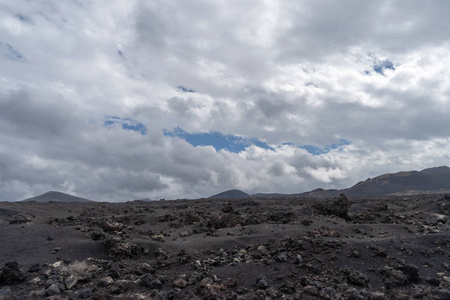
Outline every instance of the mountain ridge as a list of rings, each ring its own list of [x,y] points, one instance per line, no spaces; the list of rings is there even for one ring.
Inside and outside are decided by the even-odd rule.
[[[228,193],[234,191],[238,191],[242,193],[242,197],[236,198],[266,198],[282,196],[289,197],[294,196],[298,197],[317,198],[329,198],[338,196],[343,193],[351,197],[374,196],[403,195],[408,195],[425,193],[450,193],[450,168],[446,166],[441,166],[437,167],[427,168],[420,171],[413,170],[411,171],[401,171],[394,173],[388,173],[379,175],[359,182],[348,188],[340,189],[326,189],[318,188],[311,191],[293,194],[271,193],[264,193],[248,194],[238,190],[231,190],[220,193],[209,198],[231,198]]]
[[[38,202],[42,203],[51,202],[65,202],[63,203],[70,202],[97,202],[95,201],[79,197],[64,193],[56,191],[50,191],[45,193],[38,196],[26,199],[21,201],[22,202]]]
[[[236,189],[232,189],[214,195],[207,198],[212,199],[219,199],[223,198],[234,199],[245,198],[250,196],[250,195],[240,190]]]

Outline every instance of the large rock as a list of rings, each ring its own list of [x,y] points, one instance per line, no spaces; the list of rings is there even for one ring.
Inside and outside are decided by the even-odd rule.
[[[16,262],[9,262],[5,264],[5,266],[0,271],[0,285],[4,285],[20,283],[24,281],[26,276],[25,275],[21,269],[20,271],[19,264]]]
[[[60,293],[61,291],[58,286],[57,284],[51,284],[49,288],[48,287],[46,291],[47,295],[52,296]]]
[[[71,289],[75,286],[78,281],[78,277],[74,275],[69,275],[65,280],[65,284],[66,288],[70,290]]]
[[[109,238],[103,242],[110,257],[115,260],[119,260],[138,257],[139,256],[144,255],[148,253],[148,249],[144,247],[141,247],[135,244],[128,242],[123,241],[117,238]]]
[[[348,282],[355,285],[363,287],[368,287],[369,285],[370,280],[368,276],[352,268],[347,268],[342,271],[347,277]]]
[[[255,283],[255,287],[258,289],[267,289],[269,286],[269,284],[265,276],[261,275],[259,276],[258,276],[256,281]]]
[[[330,202],[324,202],[316,204],[315,207],[319,212],[325,215],[333,215],[342,218],[346,220],[349,220],[350,218],[348,214],[348,211],[351,205],[350,201],[348,199],[345,194],[341,194],[339,197],[335,198]]]

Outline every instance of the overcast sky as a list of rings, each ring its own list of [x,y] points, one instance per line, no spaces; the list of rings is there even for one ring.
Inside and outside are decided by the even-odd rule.
[[[236,188],[248,193],[263,192],[297,193],[319,188],[345,188],[367,178],[385,173],[420,169],[450,164],[450,0],[425,1],[411,0],[398,1],[322,0],[292,1],[178,0],[144,1],[122,0],[71,1],[51,0],[0,0],[0,200],[16,201],[55,190],[99,201],[119,201],[146,198],[156,199],[197,198]]]

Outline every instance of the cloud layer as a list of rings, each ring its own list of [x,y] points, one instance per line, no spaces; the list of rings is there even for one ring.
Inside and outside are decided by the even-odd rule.
[[[0,5],[0,192],[0,200],[18,201],[53,189],[96,200],[117,201],[144,198],[197,198],[234,188],[250,192],[301,192],[317,188],[342,188],[382,173],[446,165],[450,162],[450,50],[449,1],[295,1],[173,1],[59,1],[31,2],[18,0]],[[235,144],[238,148],[217,147],[209,138],[215,136]],[[206,142],[193,142],[192,137],[204,137]]]

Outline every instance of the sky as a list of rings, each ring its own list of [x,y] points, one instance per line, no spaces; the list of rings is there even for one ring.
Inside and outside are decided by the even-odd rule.
[[[137,199],[170,199],[207,197],[229,189],[239,189],[248,193],[298,193],[320,188],[345,188],[380,174],[450,165],[450,1],[400,0],[336,0],[259,1],[101,0],[92,1],[70,0],[0,0],[0,201],[17,201],[54,190],[98,201],[125,201]]]

